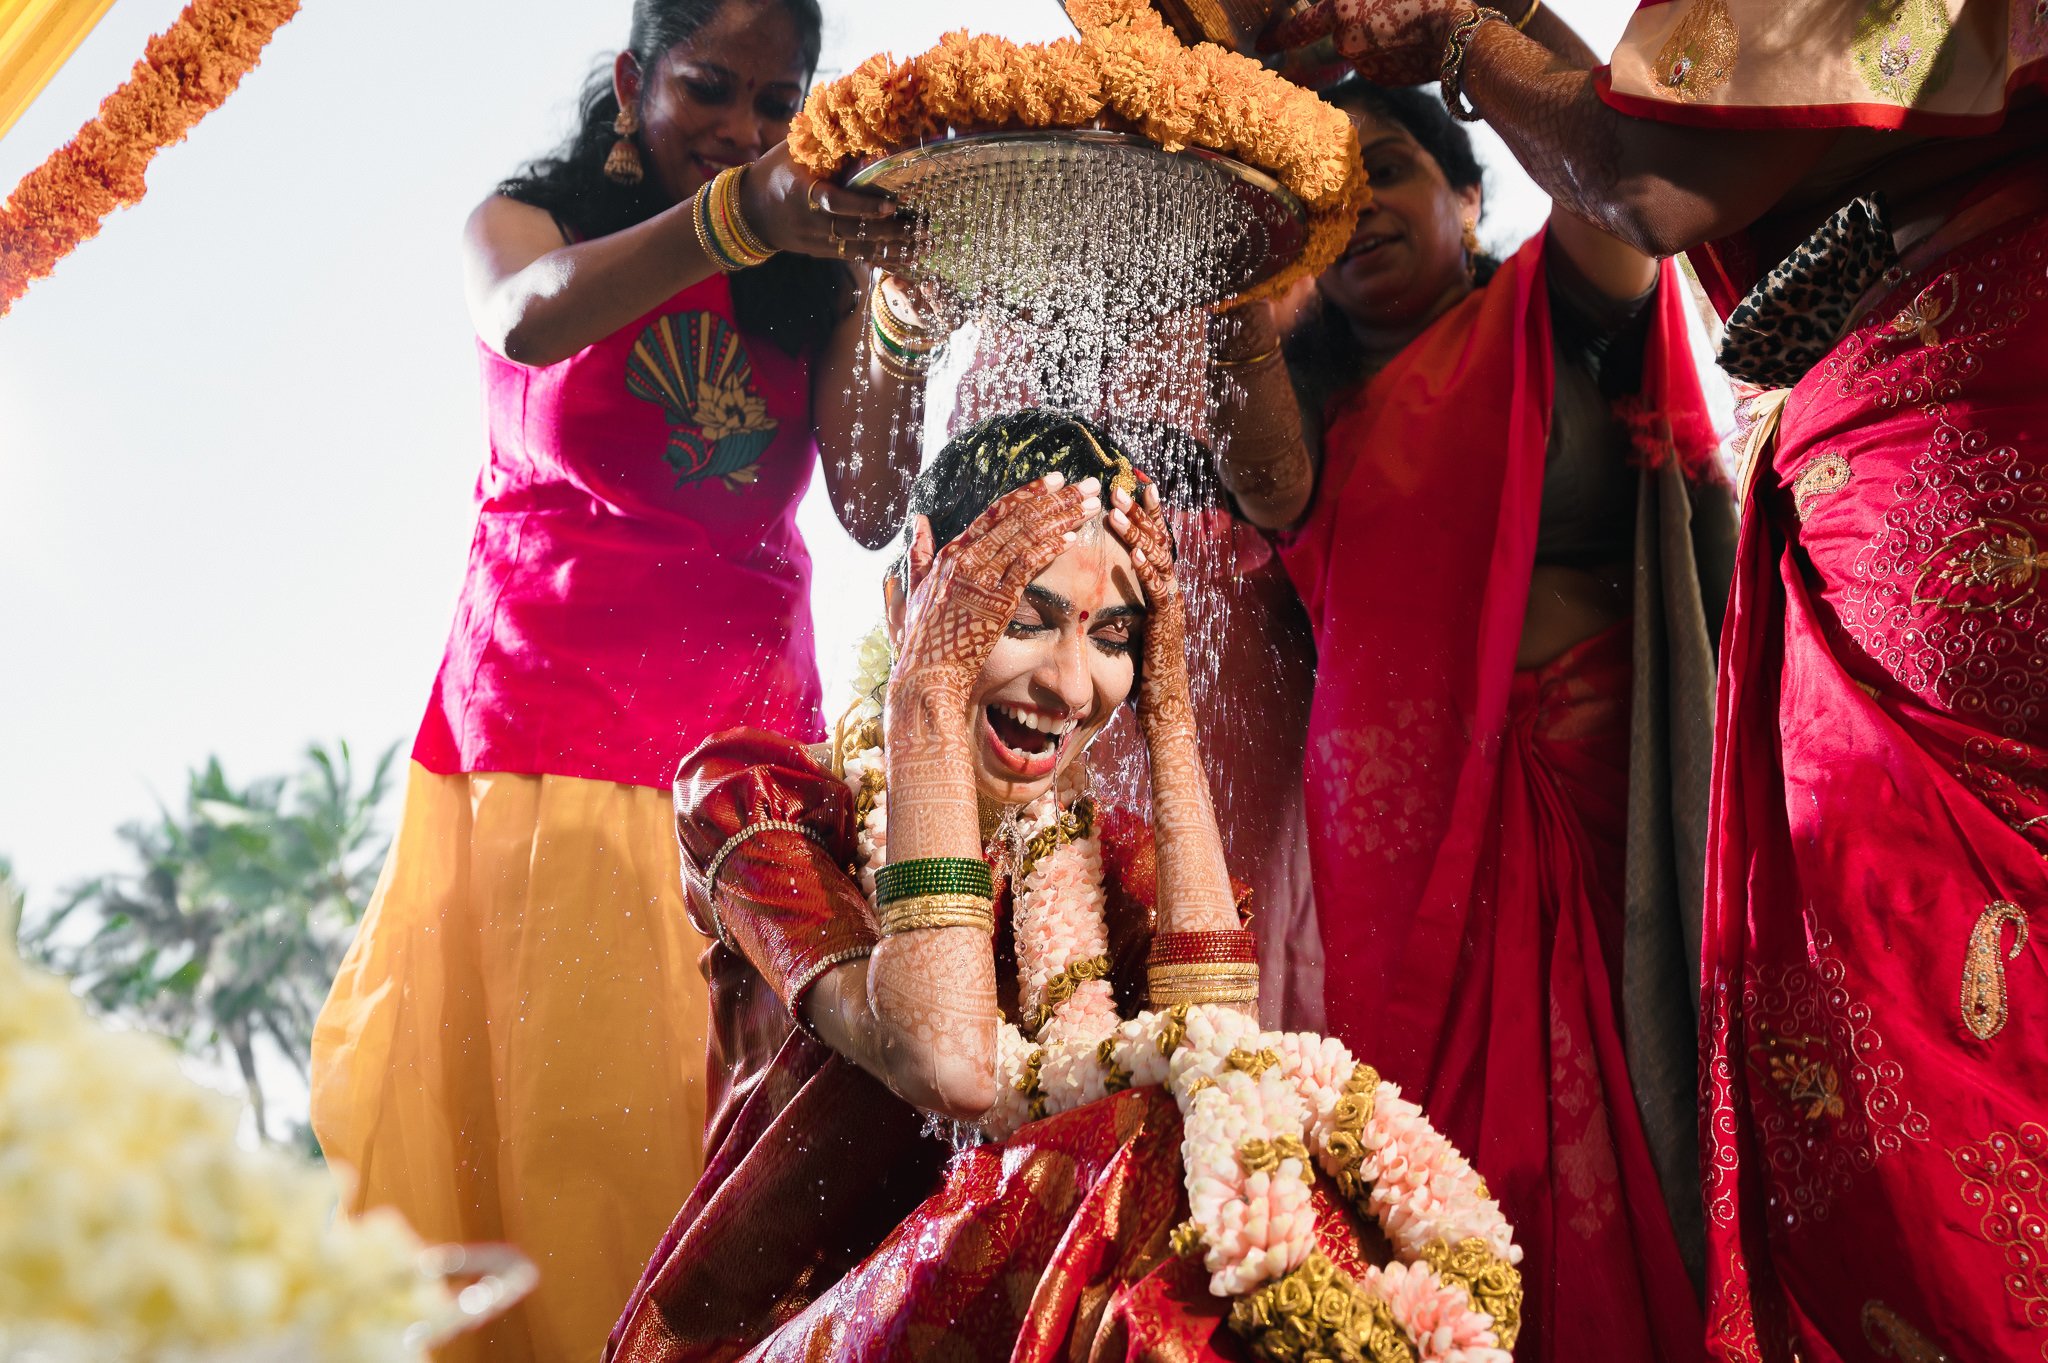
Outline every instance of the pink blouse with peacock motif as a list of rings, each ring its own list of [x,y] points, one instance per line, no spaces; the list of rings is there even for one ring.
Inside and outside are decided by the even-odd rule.
[[[479,516],[458,611],[412,756],[435,773],[500,771],[597,779],[667,789],[682,756],[711,734],[739,725],[814,738],[822,733],[809,601],[810,560],[794,520],[814,464],[807,361],[737,329],[727,280],[715,275],[568,359],[540,369],[518,365],[479,345],[490,448],[478,485]]]

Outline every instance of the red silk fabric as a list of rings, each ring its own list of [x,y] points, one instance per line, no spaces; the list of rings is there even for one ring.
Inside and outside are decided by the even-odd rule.
[[[704,1175],[663,1238],[613,1335],[606,1358],[641,1363],[732,1359],[758,1348],[772,1354],[808,1328],[835,1330],[832,1357],[891,1357],[931,1339],[924,1327],[966,1303],[980,1302],[974,1357],[1004,1357],[1025,1319],[1033,1332],[1017,1356],[1033,1358],[1082,1327],[1122,1320],[1141,1341],[1201,1343],[1223,1318],[1199,1274],[1193,1291],[1163,1249],[1165,1232],[1183,1218],[1178,1113],[1160,1090],[1142,1090],[1042,1124],[947,1171],[948,1146],[923,1130],[923,1117],[850,1062],[834,1054],[798,1023],[806,987],[834,964],[863,955],[875,939],[866,901],[849,872],[856,854],[849,792],[793,740],[739,729],[710,739],[682,763],[675,806],[693,916],[713,931],[705,872],[721,850],[717,912],[730,944],[712,946],[703,963],[711,981],[713,1098]],[[1123,1012],[1140,1007],[1156,899],[1156,857],[1147,825],[1122,810],[1099,816],[1113,980]],[[981,1260],[937,1251],[976,1225],[1001,1223],[1017,1258],[989,1280]],[[1020,1274],[1058,1269],[1090,1296],[1016,1316]],[[918,1289],[897,1312],[873,1306],[894,1265],[919,1262]],[[775,829],[733,842],[734,835],[767,819],[802,824],[818,838]],[[1016,964],[998,952],[1005,999],[1014,1000]],[[1056,1200],[1035,1194],[1047,1177],[1074,1195]],[[998,942],[1006,942],[1007,893],[998,893]],[[1108,1317],[1110,1284],[1131,1298]],[[849,1317],[844,1301],[869,1304]]]
[[[1315,627],[1320,661],[1306,756],[1312,856],[1326,958],[1329,1030],[1407,1089],[1488,1179],[1525,1245],[1529,1303],[1518,1358],[1698,1358],[1700,1322],[1638,1121],[1617,1022],[1630,673],[1627,629],[1582,645],[1537,674],[1515,672],[1536,542],[1554,376],[1541,236],[1331,413],[1316,504],[1285,555]],[[1697,459],[1707,429],[1674,272],[1664,267],[1635,424],[1669,455]]]
[[[2003,196],[2040,191],[2038,165],[1981,203],[2007,219],[1907,276],[1793,391],[1745,523],[1723,646],[1704,947],[1703,1060],[1711,1345],[1719,1360],[1824,1363],[1873,1357],[2048,1360],[2048,801],[2048,395],[2048,220]],[[2010,1015],[1986,1036],[1994,1012],[1970,1009],[1965,972],[1990,968]]]

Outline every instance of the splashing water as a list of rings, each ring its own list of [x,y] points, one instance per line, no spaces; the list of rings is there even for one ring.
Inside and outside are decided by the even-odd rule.
[[[925,323],[942,337],[925,382],[926,460],[954,433],[990,415],[1036,405],[1088,415],[1109,428],[1158,483],[1170,506],[1187,614],[1190,681],[1233,872],[1257,884],[1267,911],[1309,923],[1300,772],[1314,659],[1308,623],[1264,536],[1232,518],[1215,472],[1207,330],[1210,307],[1300,248],[1298,205],[1256,190],[1217,162],[1118,141],[1044,139],[1006,142],[997,155],[932,156],[886,187],[918,215],[912,275]],[[1090,752],[1100,785],[1112,801],[1143,809],[1149,802],[1143,745],[1129,716],[1121,716]]]

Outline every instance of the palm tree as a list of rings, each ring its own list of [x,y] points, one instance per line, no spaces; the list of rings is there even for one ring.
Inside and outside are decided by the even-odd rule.
[[[139,869],[95,878],[73,889],[55,910],[24,933],[24,954],[76,979],[85,998],[96,1008],[169,1038],[192,1053],[231,1056],[247,1090],[259,1137],[271,1139],[257,1056],[258,1041],[270,1043],[305,1077],[313,1020],[369,896],[385,847],[377,814],[390,788],[395,746],[379,758],[363,782],[344,743],[331,750],[315,744],[295,777],[268,777],[237,788],[215,758],[190,775],[183,814],[161,809],[156,821],[125,826],[119,835],[133,852]]]

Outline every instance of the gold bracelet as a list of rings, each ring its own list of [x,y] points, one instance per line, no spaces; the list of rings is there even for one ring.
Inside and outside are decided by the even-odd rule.
[[[740,195],[741,182],[748,167],[741,165],[730,167],[718,175],[717,180],[721,185],[726,219],[731,231],[742,249],[763,261],[773,257],[777,252],[761,238],[746,218],[742,209]]]
[[[1215,1004],[1256,1004],[1260,998],[1256,986],[1244,987],[1222,987],[1204,990],[1172,991],[1163,993],[1151,993],[1149,1005],[1154,1012],[1182,1006],[1195,1006]]]
[[[1272,347],[1258,354],[1244,358],[1213,358],[1211,362],[1214,367],[1223,369],[1248,368],[1272,360],[1282,354],[1282,343],[1276,342]]]
[[[879,910],[880,932],[885,938],[907,932],[935,928],[966,927],[992,933],[994,928],[992,901],[973,894],[943,893],[915,896],[893,902]]]
[[[900,350],[922,353],[934,348],[936,341],[926,328],[910,323],[895,312],[878,278],[870,293],[870,317],[876,333]]]
[[[884,372],[903,382],[923,384],[928,378],[929,360],[919,361],[901,358],[894,355],[884,346],[877,344],[870,348],[874,359]]]
[[[1260,971],[1255,963],[1192,962],[1183,964],[1150,966],[1147,972],[1149,1003],[1154,1010],[1185,1004],[1257,1002]]]
[[[1527,25],[1531,22],[1541,7],[1543,0],[1531,0],[1528,9],[1514,25],[1519,30],[1526,30]]]

